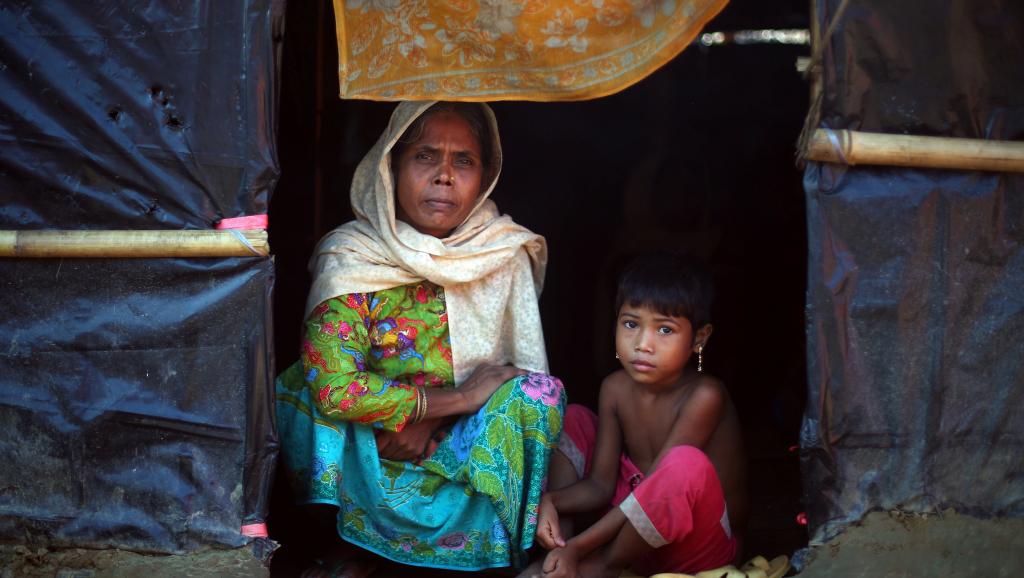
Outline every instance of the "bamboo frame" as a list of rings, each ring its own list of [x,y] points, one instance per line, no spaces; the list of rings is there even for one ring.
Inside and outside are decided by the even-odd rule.
[[[814,161],[855,165],[860,164],[928,168],[976,170],[1007,172],[1024,172],[1024,142],[882,134],[843,130],[817,129],[810,140],[806,159]]]
[[[195,230],[173,231],[164,230],[100,231],[58,230],[18,231],[0,231],[0,258],[156,258],[179,257],[269,257],[270,251],[266,230]]]

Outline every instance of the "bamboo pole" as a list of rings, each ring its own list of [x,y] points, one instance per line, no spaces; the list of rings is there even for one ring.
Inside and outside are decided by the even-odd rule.
[[[157,230],[105,231],[89,230],[50,230],[24,231],[8,230],[0,232],[0,258],[155,258],[178,257],[268,257],[270,251],[266,230],[189,230],[179,231]]]
[[[816,129],[808,146],[807,160],[854,165],[860,164],[928,168],[978,170],[1007,172],[1024,172],[1024,142],[882,134],[842,130]]]

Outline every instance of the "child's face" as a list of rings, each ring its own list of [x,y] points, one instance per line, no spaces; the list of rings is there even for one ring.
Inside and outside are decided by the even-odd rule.
[[[696,348],[706,337],[703,332],[696,338],[691,322],[684,317],[670,316],[644,306],[634,306],[627,303],[622,306],[618,315],[616,333],[616,351],[625,370],[638,383],[656,385],[669,385],[679,378]],[[706,333],[711,333],[708,324]]]

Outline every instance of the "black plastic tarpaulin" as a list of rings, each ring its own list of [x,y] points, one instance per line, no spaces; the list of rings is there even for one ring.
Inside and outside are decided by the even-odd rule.
[[[9,229],[208,229],[221,218],[265,213],[277,173],[274,146],[274,51],[272,31],[281,11],[272,7],[272,0],[88,2],[58,0],[45,2],[5,2],[0,5],[0,130],[3,154],[0,164],[0,225]]]
[[[35,535],[57,545],[114,546],[149,551],[188,551],[204,545],[238,546],[246,541],[239,531],[246,513],[245,492],[260,489],[256,471],[244,475],[247,427],[253,427],[251,405],[267,402],[255,389],[266,387],[269,377],[269,291],[273,276],[269,261],[259,259],[159,260],[0,260],[3,353],[0,377],[3,471],[0,475],[0,536],[13,540]]]
[[[0,259],[0,522],[0,540],[172,552],[241,545],[249,541],[240,528],[264,522],[277,449],[272,410],[272,331],[270,305],[274,274],[270,258],[169,259]],[[3,2],[0,13],[0,229],[208,229],[223,218],[265,214],[278,171],[275,154],[276,38],[283,26],[282,0],[177,1],[173,2]]]
[[[949,507],[977,516],[1024,516],[1024,250],[1024,175],[889,167],[842,166],[811,163],[805,173],[810,254],[807,305],[809,399],[802,431],[802,464],[812,543],[822,543],[873,509],[927,512]],[[869,0],[849,3],[824,51],[821,127],[883,133],[1024,141],[1024,4],[994,0],[955,0],[944,2],[896,2]],[[826,30],[841,1],[824,0],[816,3],[821,30]]]

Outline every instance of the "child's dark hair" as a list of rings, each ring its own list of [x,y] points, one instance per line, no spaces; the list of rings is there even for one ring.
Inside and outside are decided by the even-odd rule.
[[[628,264],[620,277],[615,307],[617,313],[624,305],[648,307],[664,315],[683,317],[689,320],[694,330],[710,323],[710,313],[713,296],[713,284],[709,272],[695,260],[678,254],[666,253],[653,253],[636,257]]]

